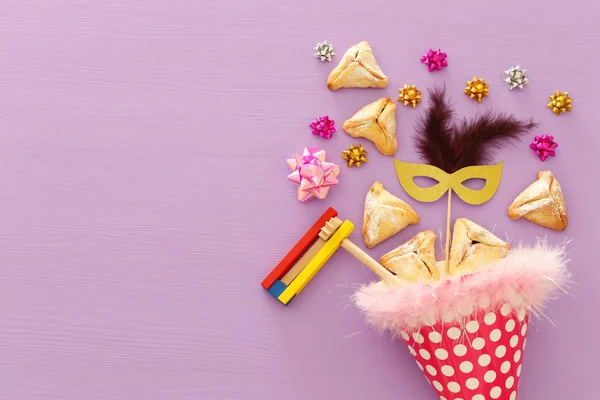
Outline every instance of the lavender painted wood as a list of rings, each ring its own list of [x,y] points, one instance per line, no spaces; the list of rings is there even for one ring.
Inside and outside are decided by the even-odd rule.
[[[525,117],[533,116],[560,144],[557,157],[541,164],[524,144],[497,156],[506,161],[503,181],[493,201],[476,208],[455,202],[453,216],[466,216],[517,242],[547,235],[554,244],[569,237],[574,280],[579,283],[552,305],[548,314],[557,326],[542,321],[529,334],[520,399],[589,399],[596,395],[600,378],[597,308],[599,271],[596,260],[599,188],[596,180],[599,119],[596,104],[600,82],[596,68],[599,38],[593,2],[540,1],[517,3],[441,2],[245,1],[23,1],[4,2],[0,16],[0,166],[0,398],[26,400],[59,399],[231,400],[236,399],[435,399],[432,392],[402,345],[372,331],[348,301],[354,289],[374,276],[344,252],[338,252],[289,308],[284,308],[260,288],[259,282],[329,204],[360,227],[364,195],[375,179],[406,199],[394,175],[392,158],[381,157],[368,142],[369,163],[358,169],[342,168],[339,184],[325,201],[297,202],[293,185],[286,181],[286,159],[307,145],[326,148],[330,159],[342,163],[340,152],[355,141],[340,131],[329,142],[312,136],[306,126],[314,116],[327,113],[340,124],[362,106],[382,96],[396,97],[398,87],[411,82],[422,88],[445,82],[460,115],[470,116],[491,106]],[[505,210],[518,192],[533,180],[539,168],[551,168],[563,184],[571,226],[559,235],[524,221],[509,221]],[[325,79],[346,48],[367,39],[390,82],[388,89],[327,91]],[[369,252],[377,258],[421,230],[444,228],[445,202],[419,204],[412,202],[423,220]],[[422,109],[398,108],[399,159],[417,161],[410,138],[415,117]],[[505,68],[517,64],[529,70],[532,84],[523,91],[508,92],[501,79]],[[450,67],[441,73],[429,73],[417,60],[432,45],[448,51]],[[548,93],[567,89],[575,99],[573,112],[557,117],[545,108]],[[480,106],[462,94],[463,83],[475,75],[491,82],[490,96]],[[312,46],[325,39],[334,43],[337,53],[331,65],[312,59]],[[359,228],[351,238],[361,244]]]

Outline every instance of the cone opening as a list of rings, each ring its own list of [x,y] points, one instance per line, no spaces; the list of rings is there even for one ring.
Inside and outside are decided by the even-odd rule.
[[[378,282],[361,288],[354,294],[354,300],[359,309],[366,315],[367,321],[381,330],[388,330],[396,336],[401,330],[411,334],[425,327],[430,327],[440,323],[461,325],[466,322],[471,322],[471,315],[483,315],[484,319],[499,315],[504,317],[514,310],[523,316],[530,315],[539,317],[546,302],[558,288],[563,290],[570,276],[566,268],[567,263],[564,246],[551,247],[542,241],[531,247],[521,246],[511,251],[507,257],[492,263],[475,273],[432,283],[392,287]]]

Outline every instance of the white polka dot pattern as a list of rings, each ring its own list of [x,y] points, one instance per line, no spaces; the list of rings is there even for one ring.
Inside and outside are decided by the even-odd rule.
[[[441,360],[446,360],[448,357],[448,353],[445,349],[441,348],[439,348],[435,350],[435,354],[438,359]]]
[[[455,355],[460,357],[465,355],[467,352],[467,348],[465,345],[461,344],[457,344],[456,346],[455,344],[453,351]]]
[[[515,379],[513,376],[511,376],[507,378],[505,382],[505,386],[507,389],[511,389],[513,387]]]
[[[474,390],[478,388],[479,384],[479,382],[477,378],[468,378],[466,382],[466,387],[472,390]]]
[[[502,335],[502,334],[500,329],[494,329],[490,334],[490,340],[494,342],[498,342],[501,339]]]
[[[413,347],[409,345],[410,346],[407,346],[408,349],[411,355],[415,356],[416,354],[416,352]]]
[[[461,387],[460,386],[457,382],[452,381],[447,384],[448,390],[455,394],[460,392]]]
[[[489,383],[490,383],[494,382],[497,376],[496,372],[492,370],[488,371],[484,374],[484,380]]]
[[[517,350],[514,355],[514,359],[515,363],[520,361],[521,355],[521,351],[519,350]]]
[[[490,355],[486,354],[484,354],[480,356],[478,360],[479,365],[483,367],[487,367],[491,362],[491,358]]]
[[[460,329],[457,327],[450,327],[447,332],[447,336],[451,339],[456,340],[460,337],[461,333]]]
[[[515,348],[517,345],[519,340],[519,336],[515,334],[515,335],[512,336],[510,340],[510,347]]]
[[[479,329],[479,323],[476,321],[471,321],[466,324],[466,328],[467,332],[472,333],[476,333]]]
[[[528,314],[526,310],[514,310],[508,303],[493,306],[495,311],[475,313],[458,322],[438,321],[430,326],[423,324],[418,331],[399,331],[398,336],[402,338],[408,350],[413,356],[440,400],[505,400],[510,399],[515,400],[521,372],[522,353],[524,348],[527,332]]]
[[[448,365],[444,365],[443,367],[442,365],[442,373],[446,376],[450,377],[454,375],[455,372],[453,367]]]
[[[511,319],[506,323],[505,328],[506,332],[512,332],[514,329],[516,325],[515,320],[513,319]]]
[[[438,332],[431,332],[428,337],[429,337],[429,340],[434,343],[439,343],[441,342],[443,338],[441,334]]]
[[[490,391],[490,397],[493,399],[498,399],[500,396],[502,392],[501,388],[498,386],[494,386]]]
[[[493,313],[493,312],[489,312],[484,318],[484,323],[489,326],[494,324],[496,320],[496,314]],[[408,337],[407,335],[406,337]]]
[[[472,344],[472,347],[476,350],[482,350],[485,345],[485,340],[482,338],[478,337],[473,340],[471,344]]]
[[[497,358],[501,358],[505,356],[507,351],[506,347],[503,345],[501,345],[497,347],[495,351],[495,354]]]
[[[512,307],[507,303],[506,303],[502,305],[500,309],[501,315],[506,317],[507,316],[511,313],[512,309]]]
[[[467,374],[473,371],[473,364],[469,361],[463,361],[460,365],[460,367],[459,367],[461,371]]]
[[[419,333],[413,333],[413,337],[416,343],[422,344],[424,341],[424,340],[423,336]]]

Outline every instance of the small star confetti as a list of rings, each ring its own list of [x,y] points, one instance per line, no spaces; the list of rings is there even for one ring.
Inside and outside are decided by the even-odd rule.
[[[526,75],[528,70],[524,69],[521,69],[519,65],[515,67],[511,67],[505,71],[506,78],[504,80],[508,85],[509,90],[512,90],[516,88],[523,89],[525,84],[529,84],[529,80]]]
[[[332,44],[328,44],[326,40],[322,43],[317,43],[317,44],[314,48],[314,50],[316,50],[315,58],[319,58],[322,62],[326,60],[330,62],[331,62],[331,58],[334,54],[335,55],[333,46]]]
[[[399,89],[400,94],[397,100],[401,102],[406,106],[410,105],[414,108],[416,108],[417,104],[421,102],[421,91],[416,88],[416,85],[412,85],[406,84],[403,88]]]
[[[469,98],[475,98],[479,102],[481,102],[483,97],[487,97],[488,95],[490,85],[485,83],[485,80],[474,77],[473,80],[466,82],[467,86],[463,92],[471,97]]]
[[[567,112],[572,110],[572,104],[573,99],[569,97],[568,92],[561,93],[560,91],[556,90],[555,94],[549,96],[550,102],[547,106],[557,115],[562,113]]]
[[[366,164],[367,160],[366,156],[368,153],[361,144],[357,145],[350,145],[347,150],[342,152],[342,158],[347,161],[347,166],[350,167],[355,166],[360,168],[361,163],[365,162]]]

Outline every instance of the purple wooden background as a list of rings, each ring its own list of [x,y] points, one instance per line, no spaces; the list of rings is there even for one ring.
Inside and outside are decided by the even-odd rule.
[[[600,274],[596,259],[599,189],[597,184],[599,135],[597,51],[600,37],[593,1],[480,2],[422,1],[172,1],[22,0],[2,3],[0,27],[0,398],[24,400],[61,399],[227,400],[240,399],[434,399],[433,393],[402,346],[370,329],[348,300],[354,288],[373,279],[371,273],[340,251],[289,308],[282,307],[262,290],[258,283],[328,204],[361,226],[364,195],[375,179],[406,199],[394,175],[392,159],[380,156],[369,143],[370,162],[359,169],[342,168],[339,184],[325,201],[300,204],[287,178],[286,159],[307,145],[325,147],[330,159],[342,163],[339,154],[352,140],[340,130],[330,142],[312,136],[306,126],[315,115],[329,113],[340,124],[361,106],[382,96],[395,97],[403,83],[417,83],[421,89],[445,81],[461,115],[472,115],[491,106],[540,121],[540,131],[556,135],[559,156],[541,164],[524,143],[497,156],[506,161],[503,180],[495,198],[484,206],[471,207],[455,202],[454,216],[466,216],[518,242],[546,235],[553,244],[571,237],[573,293],[551,304],[549,315],[557,324],[539,323],[528,341],[520,399],[588,399],[597,397],[600,372],[597,310]],[[563,235],[505,216],[509,203],[542,167],[554,170],[562,183],[569,209],[570,226]],[[325,79],[346,48],[367,39],[391,83],[385,90],[326,90]],[[423,220],[370,252],[376,258],[423,229],[444,228],[445,202],[424,205],[411,201]],[[399,159],[417,161],[410,138],[415,116],[425,108],[398,108]],[[505,68],[518,63],[529,70],[532,84],[521,92],[508,92],[501,80]],[[492,83],[490,96],[481,106],[462,95],[463,82],[477,74]],[[432,45],[448,51],[450,67],[441,73],[428,73],[418,59]],[[569,90],[575,100],[573,113],[557,117],[544,107],[554,89]],[[334,43],[338,54],[331,65],[312,59],[312,46],[325,39]]]

